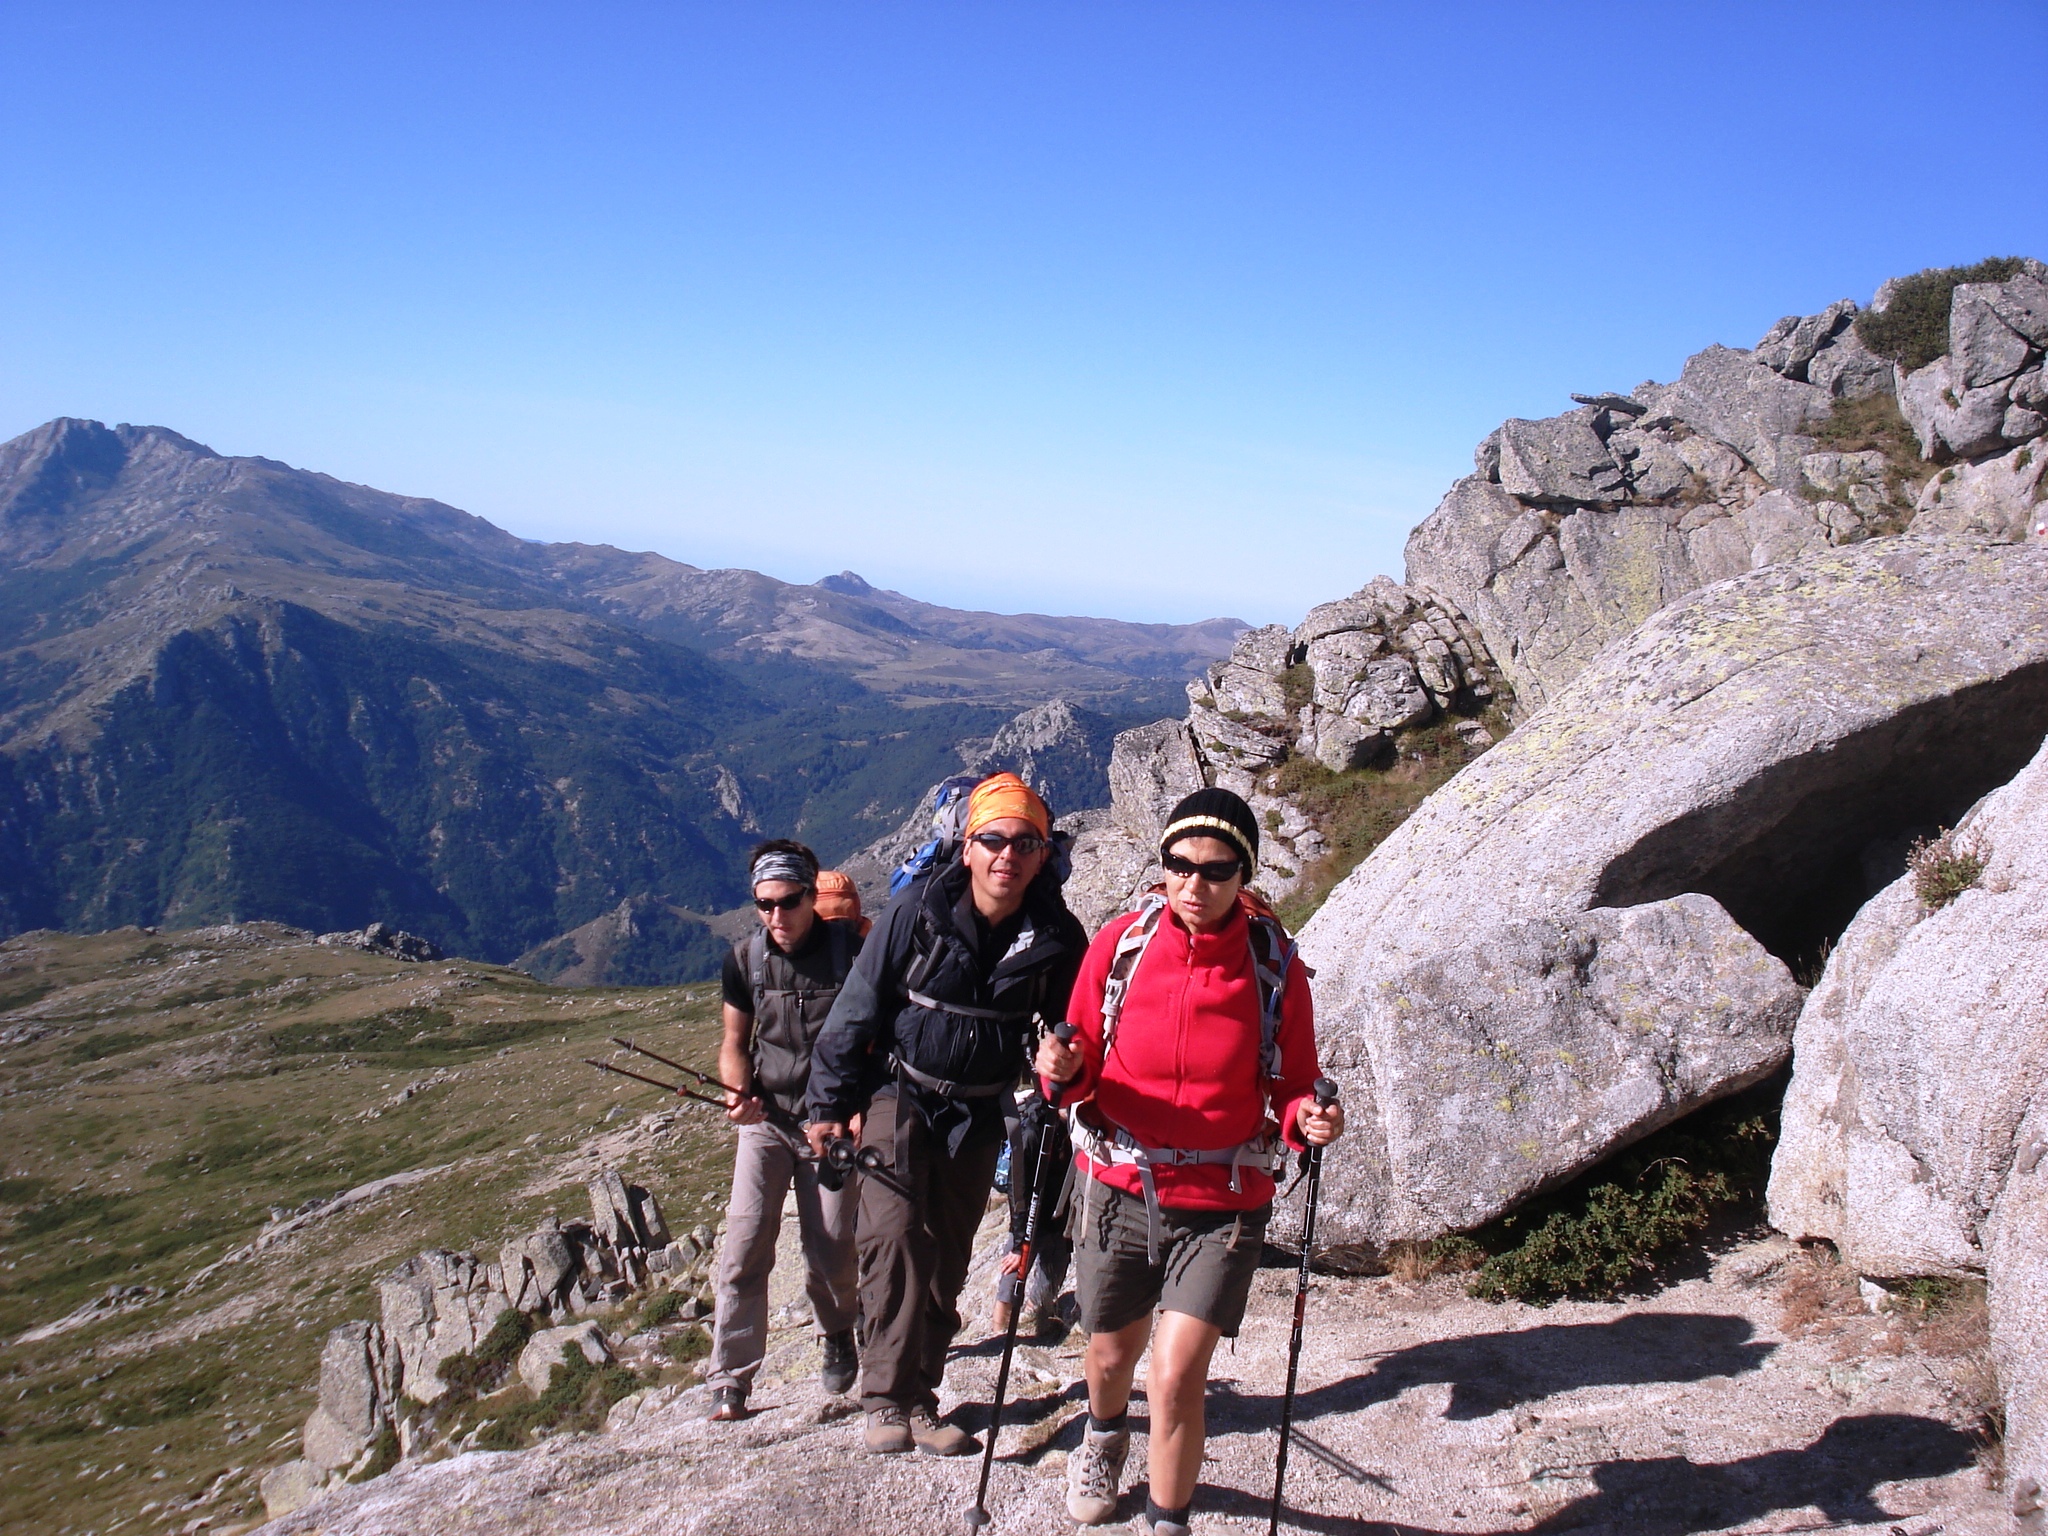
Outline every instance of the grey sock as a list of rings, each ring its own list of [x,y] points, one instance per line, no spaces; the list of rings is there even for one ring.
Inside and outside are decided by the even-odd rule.
[[[1125,1431],[1128,1427],[1128,1409],[1106,1419],[1097,1417],[1091,1409],[1088,1415],[1088,1426],[1091,1433],[1104,1434]]]
[[[1187,1525],[1192,1506],[1191,1502],[1176,1509],[1163,1508],[1155,1502],[1148,1493],[1146,1500],[1146,1521],[1156,1524],[1160,1522],[1170,1522],[1183,1526]]]

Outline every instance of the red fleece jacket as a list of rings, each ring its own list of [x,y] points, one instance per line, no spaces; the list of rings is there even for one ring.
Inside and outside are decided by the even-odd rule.
[[[1094,1101],[1083,1114],[1121,1127],[1147,1146],[1202,1150],[1231,1148],[1258,1135],[1266,1121],[1267,1091],[1288,1143],[1302,1147],[1297,1115],[1319,1074],[1308,977],[1298,958],[1291,963],[1284,986],[1279,1041],[1283,1071],[1277,1083],[1265,1084],[1260,1061],[1260,1003],[1245,916],[1241,909],[1215,933],[1191,934],[1169,908],[1164,912],[1130,982],[1107,1066],[1103,1066],[1101,1000],[1117,939],[1137,918],[1129,913],[1107,924],[1089,945],[1066,1013],[1084,1062],[1081,1076],[1066,1088],[1060,1102]],[[1155,1184],[1163,1206],[1208,1210],[1251,1210],[1273,1198],[1274,1180],[1254,1168],[1241,1170],[1239,1192],[1230,1191],[1230,1169],[1223,1165],[1155,1166]],[[1136,1166],[1094,1164],[1077,1152],[1080,1171],[1135,1196],[1142,1188]]]

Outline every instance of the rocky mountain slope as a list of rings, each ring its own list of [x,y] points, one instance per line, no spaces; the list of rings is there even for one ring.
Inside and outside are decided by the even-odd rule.
[[[809,835],[834,857],[895,824],[918,792],[1018,708],[1064,694],[1119,712],[1140,706],[1227,646],[1234,622],[1182,627],[957,613],[873,590],[849,576],[812,588],[592,546],[530,544],[443,504],[386,494],[260,459],[226,458],[165,430],[59,420],[0,447],[0,930],[266,916],[325,930],[388,918],[460,953],[505,960],[636,898],[714,912],[743,896],[737,854],[766,827]]]

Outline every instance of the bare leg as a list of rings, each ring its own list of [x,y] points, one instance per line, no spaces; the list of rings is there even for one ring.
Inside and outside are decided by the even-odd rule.
[[[1098,1419],[1114,1418],[1126,1410],[1136,1367],[1145,1350],[1153,1326],[1150,1313],[1112,1333],[1097,1332],[1090,1335],[1084,1359],[1084,1370],[1088,1386],[1090,1411]]]
[[[1211,1357],[1221,1334],[1217,1327],[1176,1311],[1163,1312],[1154,1338],[1146,1385],[1150,1414],[1149,1459],[1150,1497],[1161,1508],[1181,1508],[1190,1502],[1199,1478],[1205,1440],[1205,1393]]]

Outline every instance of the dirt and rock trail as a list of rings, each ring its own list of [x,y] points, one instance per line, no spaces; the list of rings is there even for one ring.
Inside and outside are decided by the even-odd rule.
[[[1310,1304],[1283,1529],[1321,1533],[1562,1531],[1668,1533],[1822,1530],[1988,1533],[2006,1528],[1983,1432],[1982,1315],[1969,1298],[1927,1316],[1871,1315],[1838,1269],[1778,1238],[1753,1236],[1697,1263],[1700,1273],[1624,1303],[1492,1304],[1467,1297],[1460,1277],[1317,1277]],[[615,1407],[607,1434],[563,1437],[519,1453],[461,1453],[334,1493],[265,1529],[267,1536],[499,1536],[953,1532],[973,1495],[979,1460],[867,1457],[853,1403],[820,1392],[789,1229],[774,1282],[779,1329],[745,1423],[708,1424],[704,1388],[659,1387]],[[1261,1271],[1242,1338],[1218,1353],[1208,1405],[1210,1443],[1193,1528],[1202,1533],[1265,1527],[1291,1312],[1292,1270],[1278,1263]],[[1020,1346],[989,1502],[998,1531],[1065,1536],[1064,1465],[1081,1429],[1081,1336]],[[976,1311],[956,1348],[941,1409],[976,1430],[984,1422],[1001,1344],[985,1320],[989,1264],[1002,1216],[992,1211],[967,1297]],[[1127,1484],[1143,1481],[1143,1397],[1132,1414],[1139,1435]],[[1143,1486],[1127,1491],[1122,1518],[1138,1511]]]

